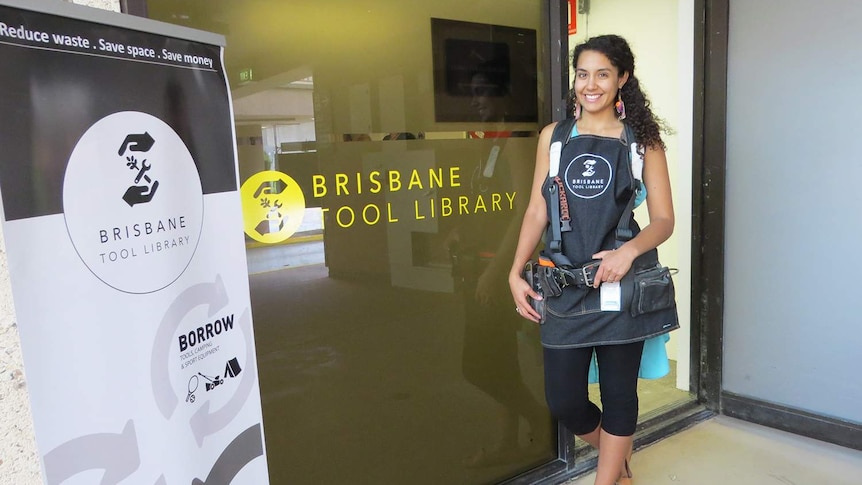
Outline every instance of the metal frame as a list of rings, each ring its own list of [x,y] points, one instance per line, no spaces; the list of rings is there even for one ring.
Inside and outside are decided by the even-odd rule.
[[[692,206],[692,284],[691,387],[697,394],[699,401],[712,411],[720,411],[724,290],[724,238],[725,228],[724,211],[726,158],[725,154],[726,124],[727,63],[729,8],[729,0],[695,0],[695,11],[699,21],[695,23],[694,117]]]

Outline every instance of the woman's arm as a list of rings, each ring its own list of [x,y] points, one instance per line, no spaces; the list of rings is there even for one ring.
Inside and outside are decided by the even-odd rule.
[[[594,287],[598,287],[603,281],[619,281],[629,270],[635,258],[655,248],[670,237],[673,231],[675,221],[667,162],[665,152],[659,148],[646,148],[643,173],[644,183],[647,189],[647,205],[650,221],[648,225],[641,230],[639,234],[616,250],[610,251],[602,251],[592,256],[597,259],[602,259],[601,265],[596,275]]]
[[[542,185],[548,176],[549,166],[549,152],[550,142],[556,123],[552,123],[544,128],[539,136],[533,182],[528,205],[525,212],[512,265],[509,274],[509,282],[514,301],[522,316],[534,322],[539,322],[541,316],[536,313],[528,302],[528,298],[537,299],[542,299],[521,276],[524,266],[532,257],[544,231],[548,225],[547,206],[542,194]]]

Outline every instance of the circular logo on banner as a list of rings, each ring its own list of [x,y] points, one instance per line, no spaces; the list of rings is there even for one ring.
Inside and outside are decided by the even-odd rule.
[[[603,194],[611,184],[613,174],[610,162],[602,156],[593,154],[582,154],[572,160],[566,169],[565,174],[565,182],[570,191],[576,196],[585,199],[589,199],[597,197]]]
[[[304,215],[305,205],[304,195],[298,184],[289,176],[279,171],[263,171],[255,174],[245,181],[240,189],[243,208],[244,230],[248,236],[257,241],[270,244],[281,242],[292,236],[300,226]]]
[[[160,119],[141,112],[118,112],[101,119],[86,131],[73,150],[66,170],[63,189],[63,206],[67,230],[78,255],[93,274],[106,284],[120,291],[137,294],[158,291],[173,283],[186,269],[196,250],[201,233],[203,213],[203,196],[199,174],[189,151],[175,131]]]

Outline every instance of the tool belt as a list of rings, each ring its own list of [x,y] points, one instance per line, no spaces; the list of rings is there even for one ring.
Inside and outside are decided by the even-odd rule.
[[[563,289],[570,286],[582,287],[592,287],[594,283],[594,278],[601,262],[600,260],[594,260],[576,267],[555,265],[549,258],[539,257],[538,261],[529,261],[525,267],[525,273],[532,277],[527,280],[532,282],[533,289],[546,297],[556,297],[562,294]]]

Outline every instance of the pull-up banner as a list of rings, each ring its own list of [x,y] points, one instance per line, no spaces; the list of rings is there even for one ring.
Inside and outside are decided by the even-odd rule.
[[[230,99],[222,61],[223,37],[57,1],[0,1],[0,190],[8,261],[43,476],[46,484],[268,484]]]

